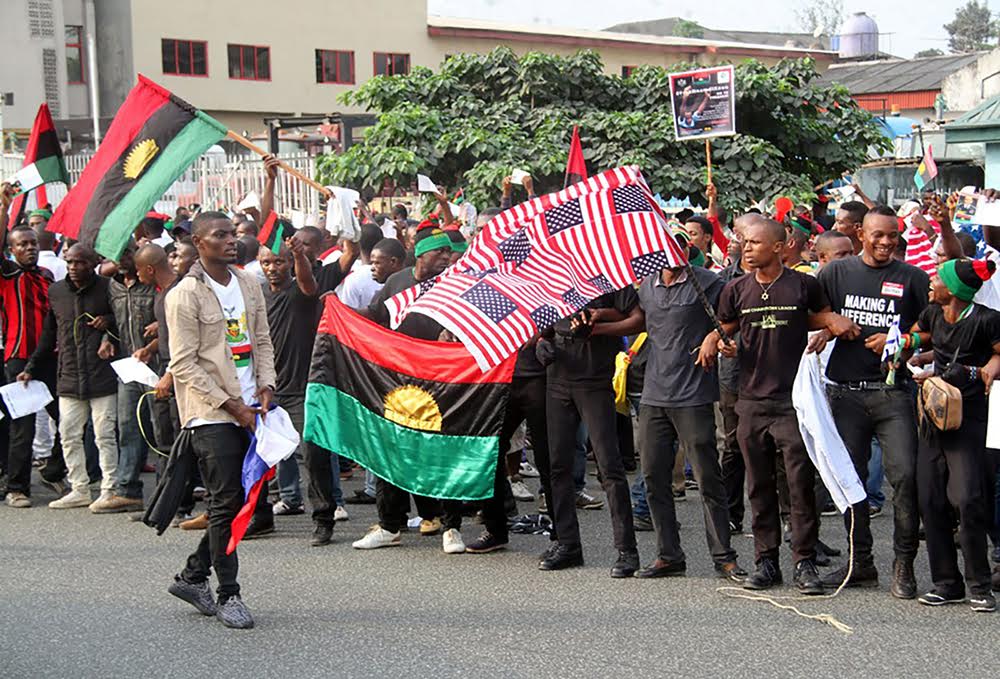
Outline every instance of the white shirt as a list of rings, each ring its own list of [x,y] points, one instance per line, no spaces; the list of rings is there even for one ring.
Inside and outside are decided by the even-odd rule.
[[[337,290],[337,296],[344,304],[353,309],[359,309],[367,307],[376,294],[381,290],[383,284],[379,283],[373,278],[371,265],[362,265],[353,269]]]
[[[40,251],[38,257],[38,266],[47,270],[52,273],[55,281],[61,281],[67,276],[67,266],[64,260],[53,252],[47,250],[45,251]]]
[[[219,301],[223,311],[226,339],[235,363],[243,400],[248,406],[254,403],[257,389],[253,363],[253,355],[246,317],[246,305],[237,277],[231,274],[229,284],[224,287],[210,277],[205,277]],[[219,422],[196,417],[187,424],[187,428],[219,423]]]
[[[1000,274],[996,274],[984,282],[981,288],[974,297],[974,302],[998,311],[1000,311]],[[993,261],[1000,269],[1000,252],[987,245],[985,253],[985,259]]]
[[[252,260],[242,267],[245,272],[254,274],[260,283],[266,283],[267,281],[266,277],[258,260]]]
[[[174,240],[170,233],[164,230],[160,237],[152,240],[151,242],[165,248],[170,244],[174,242]]]

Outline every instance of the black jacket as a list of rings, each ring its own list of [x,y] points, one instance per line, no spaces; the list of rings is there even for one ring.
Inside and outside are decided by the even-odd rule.
[[[37,347],[25,369],[31,374],[35,365],[50,359],[58,347],[58,373],[56,385],[57,394],[83,400],[115,394],[117,390],[117,377],[108,360],[100,359],[98,352],[102,340],[117,335],[115,321],[110,301],[109,279],[96,275],[84,288],[78,288],[67,278],[49,286],[50,311],[44,322],[43,331]],[[93,318],[101,316],[107,320],[108,326],[105,331],[99,331],[87,325]]]
[[[174,442],[162,476],[149,502],[142,520],[145,524],[156,529],[158,535],[162,534],[174,519],[182,501],[189,477],[193,472],[197,463],[191,442],[192,436],[192,429],[182,429]]]

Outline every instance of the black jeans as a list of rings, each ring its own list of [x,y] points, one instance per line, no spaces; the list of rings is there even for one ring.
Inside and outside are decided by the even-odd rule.
[[[330,452],[312,443],[303,440],[302,446],[304,461],[309,476],[307,490],[307,495],[312,507],[312,519],[317,526],[333,527],[335,523],[334,516],[336,509],[333,491],[333,473],[339,473],[339,467],[335,472],[332,465],[332,457]],[[300,434],[304,431],[304,394],[300,397],[279,397],[279,405],[287,411],[294,426]]]
[[[30,486],[36,418],[35,413],[11,421],[5,406],[0,404],[5,420],[9,423],[9,441],[7,465],[8,481],[8,492],[20,492],[30,497]],[[49,481],[57,481],[62,479],[66,473],[58,431],[54,435],[54,442],[52,454],[41,471],[43,478]],[[39,368],[34,378],[44,382],[55,398],[46,408],[47,413],[58,423],[59,419],[58,402],[55,387],[55,372],[53,366],[47,369]],[[19,373],[23,371],[26,364],[25,360],[16,358],[7,361],[4,367],[6,383],[14,383]]]
[[[726,492],[729,515],[729,519],[735,526],[742,526],[745,511],[744,500],[744,493],[746,470],[743,458],[736,435],[739,419],[735,409],[738,398],[736,393],[720,387],[720,399],[719,403],[724,431],[724,440],[720,466],[723,484]]]
[[[919,522],[916,475],[917,437],[914,404],[909,392],[901,389],[870,390],[860,391],[831,385],[827,387],[832,413],[839,433],[850,454],[856,471],[863,485],[867,485],[869,464],[873,436],[878,439],[883,451],[883,463],[886,476],[892,488],[894,527],[894,550],[896,558],[912,561],[917,553],[919,542]],[[855,552],[859,561],[871,561],[873,539],[871,532],[867,498],[854,506],[854,534]],[[849,512],[844,515],[845,526],[849,531],[851,518]]]
[[[242,484],[242,466],[249,443],[249,434],[235,424],[213,424],[193,428],[192,444],[208,494],[208,515],[209,525],[196,550],[188,558],[182,576],[187,582],[196,583],[207,581],[213,566],[219,582],[217,593],[221,599],[239,593],[237,552],[227,555],[226,549],[231,536],[231,523],[244,503],[244,490]]]
[[[815,548],[818,537],[818,525],[814,484],[815,470],[802,441],[791,400],[752,400],[741,397],[736,407],[739,417],[737,434],[747,470],[748,495],[751,507],[756,559],[768,558],[777,560],[782,535],[776,478],[777,454],[782,456],[786,473],[791,507],[790,518],[792,533],[791,545],[795,562],[815,558]]]
[[[581,542],[576,510],[576,492],[573,480],[573,469],[576,452],[577,431],[581,420],[587,429],[610,509],[615,547],[620,551],[636,551],[636,545],[628,484],[618,444],[615,420],[614,393],[609,382],[607,387],[576,385],[549,381],[547,387],[547,417],[550,454],[552,497],[551,509],[560,544],[578,548]]]
[[[671,482],[676,455],[676,442],[682,442],[699,488],[702,500],[707,542],[714,562],[718,564],[735,561],[736,555],[730,544],[729,515],[724,485],[722,481],[715,436],[714,405],[707,404],[693,407],[672,408],[644,405],[640,406],[640,419],[641,437],[644,443],[639,452],[652,521],[657,536],[658,558],[672,562],[685,562],[685,555],[681,547]]]
[[[956,431],[942,432],[933,430],[920,437],[917,460],[917,474],[921,512],[923,517],[931,576],[936,590],[943,594],[962,595],[965,589],[959,569],[953,531],[955,516],[959,518],[958,538],[963,555],[966,585],[971,593],[980,595],[990,593],[991,575],[988,554],[987,531],[992,522],[989,514],[994,508],[993,484],[995,468],[985,448],[986,420],[964,417],[961,427]]]
[[[381,528],[392,533],[399,532],[404,525],[410,506],[410,493],[381,478],[376,477],[376,506]],[[443,529],[460,529],[462,520],[462,505],[461,501],[441,500],[413,494],[413,499],[419,516],[426,520],[441,517]]]
[[[483,505],[483,524],[492,535],[506,541],[508,534],[507,518],[505,509],[506,497],[510,492],[506,474],[506,452],[510,439],[521,423],[526,421],[532,444],[535,462],[539,472],[542,490],[546,500],[546,505],[551,511],[552,494],[546,412],[546,379],[544,375],[528,377],[515,377],[511,382],[507,406],[499,437],[500,451],[494,485],[494,496]],[[554,531],[551,538],[556,540]]]

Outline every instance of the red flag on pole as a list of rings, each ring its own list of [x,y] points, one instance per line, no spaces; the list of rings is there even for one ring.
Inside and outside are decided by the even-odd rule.
[[[52,181],[61,181],[69,185],[69,177],[63,161],[61,148],[56,130],[47,104],[43,103],[38,110],[25,152],[23,167],[36,166],[38,178],[32,185],[37,185],[35,190],[37,208],[43,208],[48,201],[43,182]],[[9,223],[13,225],[18,223],[22,217],[26,206],[27,194],[22,193],[14,198],[9,213],[10,219]]]
[[[580,182],[588,178],[586,166],[578,131],[578,127],[574,125],[571,144],[566,169],[564,181],[564,187]]]

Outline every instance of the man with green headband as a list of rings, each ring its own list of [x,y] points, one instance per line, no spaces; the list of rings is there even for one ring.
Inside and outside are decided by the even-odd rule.
[[[934,373],[962,391],[962,423],[956,430],[940,431],[928,420],[921,429],[916,462],[918,495],[924,526],[933,589],[919,597],[920,603],[931,606],[964,602],[968,588],[968,600],[974,612],[993,612],[997,606],[991,588],[987,535],[991,522],[994,470],[986,447],[987,395],[1000,370],[1000,313],[972,301],[984,282],[992,277],[997,266],[992,261],[959,259],[941,263],[930,283],[930,304],[922,313],[903,343],[934,348],[934,368],[915,376],[920,384]],[[964,557],[964,582],[958,566],[956,539]],[[959,520],[957,536],[954,531],[954,518]]]
[[[29,214],[28,221],[28,225],[33,229],[37,231],[45,228],[45,227],[52,216],[52,211],[42,208],[34,210]]]
[[[452,242],[447,233],[438,228],[431,227],[418,230],[414,246],[415,266],[406,268],[390,276],[367,308],[358,312],[385,327],[389,327],[389,315],[385,302],[391,297],[438,275],[449,266],[452,253]],[[400,535],[409,507],[409,493],[380,478],[376,481],[376,499],[379,521],[365,536],[351,544],[355,549],[373,549],[400,545]],[[462,553],[466,549],[459,530],[461,526],[461,503],[450,501],[441,502],[430,498],[413,495],[419,514],[428,524],[428,528],[421,526],[421,534],[433,534],[429,524],[443,513],[443,548],[446,553]],[[408,314],[395,331],[414,338],[437,341],[445,330],[440,324],[424,314]]]

